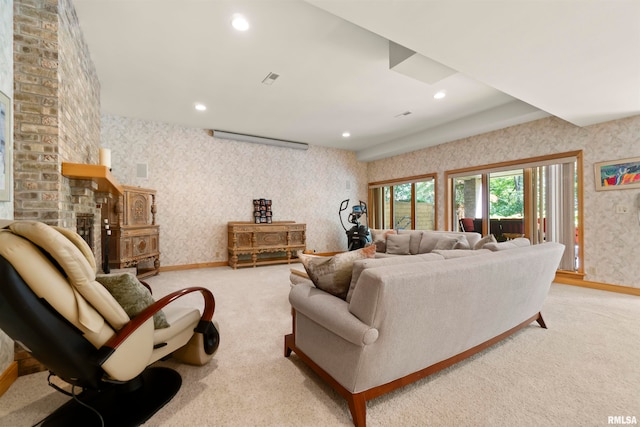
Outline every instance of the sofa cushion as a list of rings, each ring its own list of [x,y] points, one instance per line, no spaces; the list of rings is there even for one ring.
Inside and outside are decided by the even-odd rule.
[[[387,236],[386,249],[386,254],[405,255],[410,255],[410,248],[411,236],[407,234],[401,234],[395,235],[391,234]]]
[[[494,234],[489,234],[489,235],[482,237],[479,241],[474,244],[473,248],[474,250],[478,250],[483,248],[485,244],[490,243],[497,243],[497,239],[496,241]]]
[[[469,249],[469,244],[464,236],[441,236],[437,241],[435,246],[432,250],[441,250],[464,249]]]
[[[353,262],[360,259],[370,258],[374,258],[376,249],[375,245],[371,245],[367,247],[353,251],[341,253],[330,257],[325,257],[305,254],[298,252],[298,256],[311,280],[316,287],[322,290],[345,300],[347,295],[351,281]]]
[[[96,276],[96,281],[102,284],[123,308],[129,317],[133,318],[155,302],[149,290],[141,284],[139,280],[131,273],[125,273],[123,274],[100,274]],[[170,326],[163,311],[160,310],[153,315],[154,325],[154,329],[159,329],[166,328]]]
[[[350,302],[360,276],[364,270],[371,268],[383,267],[393,265],[411,264],[413,263],[435,261],[441,261],[445,259],[443,256],[433,253],[411,256],[367,259],[358,260],[353,263],[353,266],[351,282],[347,296],[346,301]]]
[[[398,235],[404,235],[408,234],[410,237],[409,251],[411,255],[419,254],[419,248],[421,240],[423,235],[423,231],[419,230],[398,230]]]
[[[422,235],[418,251],[420,254],[429,253],[434,249],[437,243],[439,238],[438,234],[433,232],[425,231]]]

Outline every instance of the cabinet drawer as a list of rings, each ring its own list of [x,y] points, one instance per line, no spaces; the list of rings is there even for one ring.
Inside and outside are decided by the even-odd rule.
[[[255,232],[256,243],[255,247],[283,246],[287,246],[287,238],[286,231],[276,231],[272,232]]]

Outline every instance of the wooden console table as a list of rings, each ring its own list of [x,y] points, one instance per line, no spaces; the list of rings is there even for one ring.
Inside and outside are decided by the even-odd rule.
[[[286,263],[294,262],[292,258],[296,251],[300,250],[304,251],[306,247],[306,224],[302,224],[291,221],[280,221],[269,224],[257,224],[250,222],[228,222],[228,244],[229,264],[234,270],[238,267]]]

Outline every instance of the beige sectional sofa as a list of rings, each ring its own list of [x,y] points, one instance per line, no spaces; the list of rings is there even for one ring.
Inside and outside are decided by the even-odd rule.
[[[289,295],[293,316],[293,332],[285,337],[285,357],[293,351],[348,401],[354,424],[360,427],[366,425],[366,401],[436,372],[486,348],[535,321],[545,327],[540,313],[564,249],[563,245],[552,243],[519,247],[512,242],[499,248],[511,250],[443,250],[465,255],[445,260],[445,254],[431,253],[385,258],[369,258],[353,262],[351,287],[345,301],[314,286],[311,281],[297,277]]]

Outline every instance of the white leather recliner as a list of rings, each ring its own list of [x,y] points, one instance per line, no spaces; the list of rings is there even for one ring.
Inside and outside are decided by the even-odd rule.
[[[212,357],[219,344],[219,333],[212,320],[215,308],[215,298],[208,289],[200,287],[185,288],[155,301],[148,295],[150,305],[132,318],[106,288],[96,280],[96,265],[92,252],[84,240],[74,232],[34,221],[1,221],[0,226],[0,328],[24,347],[53,374],[71,385],[74,399],[54,413],[45,425],[63,425],[70,419],[75,420],[73,425],[91,425],[100,418],[98,425],[140,425],[173,397],[181,385],[180,375],[174,370],[164,367],[148,367],[158,360],[171,356],[190,364],[205,365]],[[171,306],[172,301],[192,292],[199,292],[204,298],[204,309]],[[168,326],[160,329],[154,328],[154,315],[165,315]],[[75,387],[81,387],[83,392],[76,394]],[[134,287],[142,285],[134,278]]]

